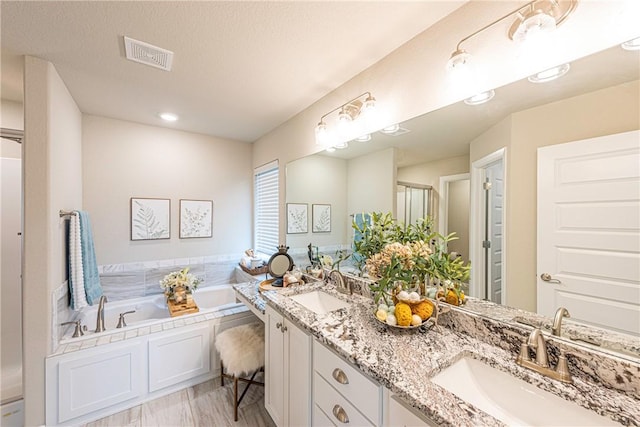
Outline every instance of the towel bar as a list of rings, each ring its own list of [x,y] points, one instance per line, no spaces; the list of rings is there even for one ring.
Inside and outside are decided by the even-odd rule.
[[[59,212],[59,216],[61,217],[65,217],[69,216],[74,215],[74,211],[68,211],[60,210]]]

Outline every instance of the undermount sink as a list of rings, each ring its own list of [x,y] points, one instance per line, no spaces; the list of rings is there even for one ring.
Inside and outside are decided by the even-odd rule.
[[[314,291],[292,296],[290,298],[316,314],[325,314],[339,309],[348,307],[349,303],[324,292],[318,291]]]
[[[446,389],[471,404],[508,425],[563,426],[610,426],[619,425],[612,420],[539,388],[471,357],[464,357],[433,377],[432,382]]]

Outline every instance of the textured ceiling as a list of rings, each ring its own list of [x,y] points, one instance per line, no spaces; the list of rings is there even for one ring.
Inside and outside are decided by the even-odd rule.
[[[273,129],[367,68],[466,2],[466,0],[394,2],[361,1],[349,2],[315,1],[280,2],[262,1],[247,2],[235,1],[166,2],[118,1],[47,2],[1,1],[2,79],[2,98],[17,101],[22,99],[22,55],[32,55],[53,63],[82,112],[160,126],[165,126],[237,140],[251,142]],[[167,72],[125,60],[122,39],[124,35],[173,51],[174,57],[172,72]],[[172,111],[182,119],[173,125],[164,124],[156,115],[162,111]]]

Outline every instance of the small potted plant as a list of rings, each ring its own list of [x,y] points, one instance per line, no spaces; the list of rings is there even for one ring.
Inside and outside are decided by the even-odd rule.
[[[189,272],[189,268],[187,267],[181,270],[172,272],[168,274],[160,281],[160,285],[164,292],[171,315],[183,314],[198,311],[197,307],[193,301],[192,294],[201,282],[201,279]]]

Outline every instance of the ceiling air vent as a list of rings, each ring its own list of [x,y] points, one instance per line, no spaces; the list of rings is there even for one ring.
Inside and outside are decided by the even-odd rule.
[[[124,39],[126,58],[132,61],[141,63],[167,71],[171,70],[173,56],[173,52],[124,36]]]

